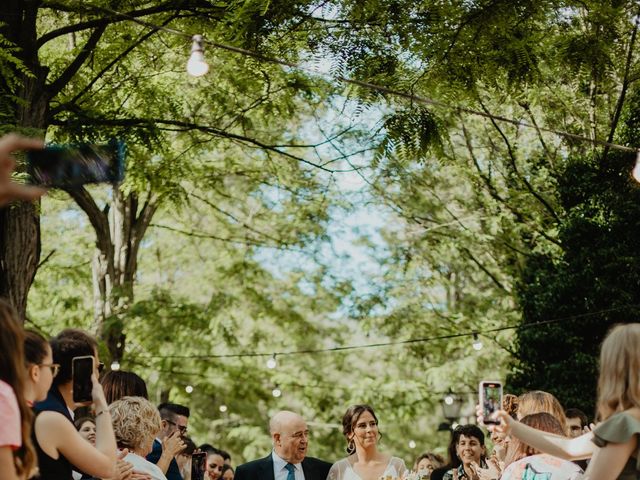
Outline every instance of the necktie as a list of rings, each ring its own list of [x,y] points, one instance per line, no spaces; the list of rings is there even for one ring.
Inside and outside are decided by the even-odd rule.
[[[285,480],[295,480],[295,467],[293,464],[289,463],[286,464],[285,468],[288,472],[287,479]]]

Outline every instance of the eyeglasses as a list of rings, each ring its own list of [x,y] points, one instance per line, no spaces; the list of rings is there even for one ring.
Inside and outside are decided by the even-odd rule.
[[[56,377],[59,372],[60,368],[60,364],[53,363],[51,364],[39,364],[40,367],[47,367],[51,369],[52,377]]]
[[[180,431],[181,435],[186,435],[187,431],[187,428],[188,427],[179,425],[171,420],[165,419],[166,422],[175,426],[176,426],[179,431]]]

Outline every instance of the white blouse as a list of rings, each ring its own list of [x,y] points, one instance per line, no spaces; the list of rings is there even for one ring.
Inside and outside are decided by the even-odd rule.
[[[347,457],[333,464],[328,475],[327,480],[364,480],[353,470],[352,458],[355,460],[355,457]],[[391,476],[392,480],[400,479],[408,472],[403,460],[397,457],[391,457],[381,477]]]

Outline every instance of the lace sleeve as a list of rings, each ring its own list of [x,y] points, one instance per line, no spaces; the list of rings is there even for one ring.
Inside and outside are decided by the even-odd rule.
[[[401,479],[409,473],[407,469],[403,460],[397,457],[392,457],[391,462],[391,464],[397,473],[397,474]]]
[[[326,480],[342,480],[344,472],[344,460],[340,460],[332,465],[330,469]]]

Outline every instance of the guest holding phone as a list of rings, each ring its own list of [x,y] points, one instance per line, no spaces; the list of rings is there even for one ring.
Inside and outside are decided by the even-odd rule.
[[[59,364],[60,368],[46,399],[34,406],[36,417],[34,428],[34,435],[40,473],[40,480],[71,480],[73,468],[91,476],[102,478],[112,478],[115,472],[116,456],[116,444],[110,415],[102,388],[97,379],[99,363],[96,340],[83,331],[75,329],[66,329],[50,341],[53,357],[53,363]],[[73,422],[73,412],[77,406],[73,400],[72,384],[72,367],[73,357],[91,356],[94,360],[93,374],[90,378],[92,403],[95,410],[96,434],[96,443],[94,447],[82,437],[75,428]]]
[[[602,344],[600,356],[597,405],[599,424],[594,430],[575,438],[541,432],[516,421],[504,411],[499,411],[494,415],[501,423],[490,428],[517,438],[539,451],[568,460],[592,458],[582,479],[587,480],[636,480],[640,474],[640,466],[637,461],[640,456],[640,365],[640,322],[616,326],[610,331]],[[484,421],[483,417],[479,415],[478,421]]]

